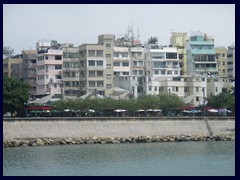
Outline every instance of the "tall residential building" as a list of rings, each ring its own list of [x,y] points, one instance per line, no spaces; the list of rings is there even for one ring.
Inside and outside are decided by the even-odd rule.
[[[229,46],[227,52],[227,59],[228,73],[228,77],[233,81],[235,81],[235,46]]]
[[[56,49],[51,49],[51,42],[45,41],[41,41],[36,44],[37,51],[37,86],[36,97],[40,98],[51,94],[52,96],[52,101],[57,100],[63,97],[63,90],[62,69],[63,62],[62,57],[62,50]]]
[[[79,88],[79,47],[73,47],[73,44],[64,44],[63,47],[63,70],[62,68],[63,73],[64,91],[64,98],[75,98],[79,96],[80,95]]]
[[[114,76],[129,76],[130,74],[130,55],[129,48],[127,47],[113,47],[113,70]]]
[[[87,94],[92,93],[90,94],[95,96],[99,95],[100,97],[107,96],[111,96],[113,93],[113,54],[114,36],[112,35],[105,34],[98,36],[98,44],[84,44],[79,46],[79,51],[80,73],[79,75],[80,79],[79,83],[80,89],[80,96]]]
[[[198,32],[192,35],[191,35],[189,40],[187,43],[187,73],[190,75],[202,75],[206,77],[210,75],[213,76],[218,76],[217,63],[215,56],[214,45],[214,41],[213,37],[208,36],[205,34]]]
[[[118,88],[123,88],[125,91],[122,96],[118,96],[121,98],[122,97],[123,98],[128,97],[137,98],[138,96],[143,94],[143,89],[144,69],[144,57],[143,48],[139,46],[135,46],[137,47],[133,47],[125,48],[129,50],[128,51],[129,57],[127,57],[126,61],[118,57],[115,62],[118,62],[122,64],[125,62],[129,62],[129,69],[128,66],[125,70],[125,75],[121,70],[122,66],[113,67],[117,69],[119,68],[118,72],[121,72],[115,76],[114,79],[114,87]],[[122,47],[116,47],[115,50],[117,49],[119,50],[124,48]],[[129,73],[126,72],[130,71],[129,72]]]
[[[23,62],[22,55],[18,54],[20,55],[17,55],[12,57],[8,57],[4,59],[3,60],[3,75],[9,77],[9,78],[22,79],[23,77]]]
[[[168,77],[176,77],[180,76],[180,73],[181,69],[180,64],[183,60],[179,60],[178,55],[177,48],[175,47],[162,47],[164,48],[152,49],[148,49],[148,47],[145,51],[145,77],[144,81],[143,90],[146,94],[156,94],[160,93],[164,91],[163,88],[159,82],[163,80],[168,79]]]
[[[180,61],[181,59],[182,61],[181,66],[182,70],[181,74],[186,74],[187,72],[187,64],[186,47],[186,43],[189,38],[188,39],[187,33],[183,32],[173,32],[171,37],[170,38],[170,44],[172,47],[176,47],[178,51]]]
[[[225,80],[228,76],[227,65],[227,49],[224,47],[216,47],[215,49],[216,59],[218,63],[218,73],[221,78],[225,78]]]
[[[23,74],[23,78],[24,82],[28,83],[30,87],[29,91],[29,95],[33,97],[36,93],[37,84],[36,83],[36,71],[37,65],[36,61],[37,57],[37,51],[35,50],[24,50],[23,52],[22,50],[23,63],[24,69]]]

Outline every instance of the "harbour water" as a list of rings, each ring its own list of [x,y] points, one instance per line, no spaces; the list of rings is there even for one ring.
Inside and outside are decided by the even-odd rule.
[[[45,146],[6,148],[3,149],[3,175],[6,176],[88,176],[170,176],[235,176],[235,141],[206,141],[204,142],[176,142],[154,143],[122,144],[94,144],[72,145]]]

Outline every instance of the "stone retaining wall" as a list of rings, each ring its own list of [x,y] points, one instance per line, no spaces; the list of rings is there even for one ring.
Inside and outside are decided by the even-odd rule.
[[[235,138],[235,118],[226,117],[222,118],[211,118],[205,119],[201,118],[163,117],[145,117],[141,118],[135,117],[102,118],[98,117],[94,118],[90,117],[88,118],[26,118],[4,119],[3,124],[3,136],[6,147],[7,147],[6,142],[11,142],[15,140],[33,139],[30,141],[35,141],[38,139],[42,139],[42,141],[50,139],[54,141],[69,138],[76,139],[75,141],[80,138],[86,139],[94,137],[99,138],[117,138],[150,137],[170,137],[174,138],[183,135],[189,135],[194,138],[199,136],[208,138],[218,136],[224,137],[228,135]],[[28,144],[29,143],[21,143],[23,144]]]

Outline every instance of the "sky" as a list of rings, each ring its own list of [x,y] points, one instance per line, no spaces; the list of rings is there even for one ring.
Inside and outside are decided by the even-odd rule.
[[[141,43],[145,42],[152,36],[157,37],[160,45],[170,45],[171,32],[186,32],[190,35],[191,32],[199,31],[205,33],[214,37],[215,41],[215,47],[222,46],[226,47],[235,42],[235,4],[141,4],[66,4],[7,4],[3,4],[3,46],[11,46],[14,50],[14,54],[20,54],[22,50],[31,50],[36,49],[36,43],[40,40],[47,39],[52,40],[56,40],[60,43],[72,43],[76,46],[86,43],[97,43],[98,39],[98,35],[105,34],[112,34],[118,36],[124,35],[127,31],[129,26],[133,26],[135,36],[137,36],[137,28],[139,32]]]

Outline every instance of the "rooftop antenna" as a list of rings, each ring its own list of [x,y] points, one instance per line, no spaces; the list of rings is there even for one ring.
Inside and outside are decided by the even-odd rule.
[[[138,25],[137,28],[137,40],[139,40],[140,35]]]

